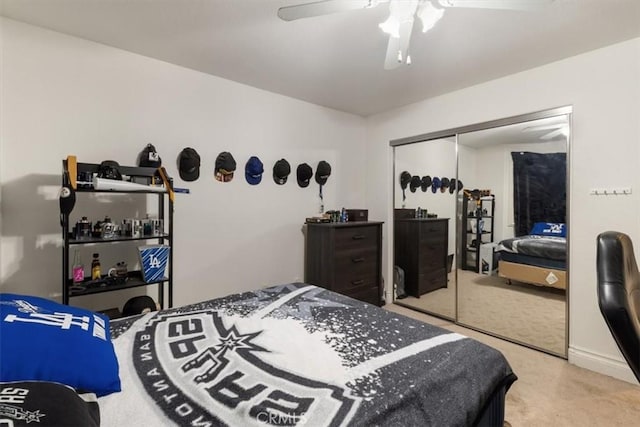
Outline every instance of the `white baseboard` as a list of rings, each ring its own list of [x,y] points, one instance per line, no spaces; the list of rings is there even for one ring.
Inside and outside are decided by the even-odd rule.
[[[625,361],[621,359],[616,359],[578,347],[570,346],[568,353],[568,357],[569,363],[606,375],[635,384],[638,384],[634,374]]]

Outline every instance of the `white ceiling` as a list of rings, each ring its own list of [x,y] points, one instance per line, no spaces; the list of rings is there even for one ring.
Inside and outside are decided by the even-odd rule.
[[[478,149],[482,149],[491,146],[507,144],[529,144],[555,142],[567,143],[567,136],[560,134],[549,140],[539,139],[564,126],[569,126],[568,117],[564,115],[546,118],[527,121],[486,129],[459,134],[458,144]]]
[[[640,36],[640,0],[557,0],[543,9],[531,12],[504,11],[481,9],[449,9],[434,29],[424,34],[416,27],[411,42],[412,66],[385,71],[383,67],[388,38],[377,26],[388,16],[388,7],[385,3],[378,7],[286,22],[276,16],[278,7],[307,2],[309,0],[0,0],[0,14],[10,18],[91,40],[320,105],[364,116],[380,112],[548,63],[614,43]]]

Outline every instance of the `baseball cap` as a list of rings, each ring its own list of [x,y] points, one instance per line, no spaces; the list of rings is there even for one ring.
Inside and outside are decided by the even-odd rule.
[[[310,182],[311,177],[313,176],[313,172],[311,166],[306,163],[303,163],[297,166],[297,181],[299,186],[303,188],[308,186]]]
[[[116,180],[122,180],[122,175],[120,171],[120,166],[117,161],[111,160],[105,160],[100,163],[98,170],[97,177],[102,178]]]
[[[179,156],[179,174],[181,179],[188,182],[194,181],[198,179],[200,171],[200,157],[196,150],[192,148],[188,147],[183,149]]]
[[[141,167],[148,167],[159,168],[162,163],[161,159],[157,152],[155,148],[152,144],[147,144],[145,148],[140,152],[138,160],[138,165]]]
[[[139,314],[148,313],[153,311],[157,311],[157,307],[155,301],[151,297],[147,296],[137,296],[131,298],[124,304],[123,308],[122,313],[125,317]]]
[[[284,158],[279,160],[274,164],[273,171],[273,178],[275,183],[279,185],[284,185],[287,181],[288,175],[290,174],[291,170],[289,162]]]
[[[251,185],[256,185],[260,183],[262,179],[262,175],[264,171],[263,163],[257,156],[250,157],[245,166],[245,178],[247,182]]]
[[[66,214],[67,215],[71,213],[74,207],[76,200],[76,196],[75,191],[70,184],[65,184],[61,189],[59,195],[59,199],[60,211],[61,215]],[[62,216],[61,219],[62,222]]]
[[[403,171],[400,175],[400,183],[401,187],[403,190],[406,189],[411,180],[412,176],[411,175],[408,171]]]
[[[410,183],[410,187],[409,187],[411,192],[415,192],[417,188],[421,187],[421,179],[420,177],[416,175],[417,176],[412,176]]]
[[[422,192],[426,192],[427,190],[431,185],[432,181],[431,177],[427,175],[428,176],[423,176],[421,180],[421,188]]]
[[[441,184],[440,188],[441,192],[445,192],[448,188],[450,184],[450,180],[448,178],[444,177],[442,178],[441,179]]]
[[[457,183],[455,178],[451,178],[450,180],[449,187],[449,193],[452,194],[453,194],[457,186]]]
[[[436,191],[440,188],[441,184],[441,180],[437,177],[433,177],[432,181],[431,190],[432,188],[432,193],[436,193]]]
[[[323,160],[318,163],[315,175],[315,179],[318,184],[323,185],[327,182],[327,180],[331,173],[331,167],[329,163]]]
[[[235,160],[230,152],[221,152],[216,159],[215,166],[215,179],[222,182],[230,182],[233,178],[234,172],[236,168],[236,164]]]

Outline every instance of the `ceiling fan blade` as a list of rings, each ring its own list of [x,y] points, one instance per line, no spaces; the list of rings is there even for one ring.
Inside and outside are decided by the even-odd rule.
[[[532,10],[544,7],[555,1],[553,0],[437,0],[437,2],[440,6],[448,8],[481,8],[492,9],[515,10]]]
[[[381,3],[387,2],[388,0],[326,0],[309,3],[282,7],[278,9],[278,16],[285,21],[290,21],[305,18],[341,12],[351,10],[370,8],[375,7]]]
[[[557,129],[542,136],[538,139],[545,140],[549,140],[553,139],[558,136],[563,135],[565,135],[566,129],[563,127],[559,129]]]
[[[399,66],[407,63],[407,57],[409,50],[410,40],[414,21],[411,19],[400,24],[399,31],[399,36],[398,38],[390,36],[386,55],[384,68],[388,70],[396,68]]]
[[[398,61],[399,43],[399,38],[394,38],[396,37],[389,36],[388,44],[384,66],[384,69],[389,70],[394,69],[402,65],[402,61]]]
[[[557,130],[562,128],[566,126],[564,123],[558,123],[554,124],[540,125],[530,126],[523,129],[523,132],[530,132],[548,130]]]

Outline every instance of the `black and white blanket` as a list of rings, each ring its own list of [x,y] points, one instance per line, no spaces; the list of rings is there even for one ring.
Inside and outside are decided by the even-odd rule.
[[[497,389],[510,385],[516,379],[507,362],[497,350],[465,337],[311,285],[297,283],[278,286],[112,322],[111,331],[119,362],[122,391],[99,399],[103,425],[169,425],[219,426],[303,425],[307,426],[376,425],[413,426],[471,425]]]
[[[496,251],[503,251],[511,253],[525,255],[554,260],[566,261],[567,246],[565,237],[533,235],[526,235],[500,241],[496,247]]]

